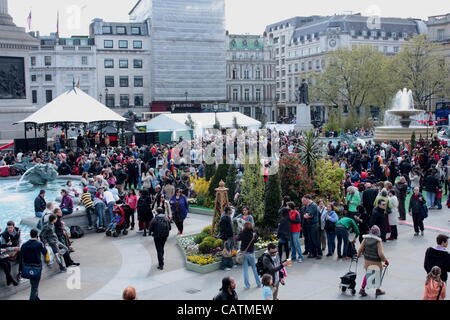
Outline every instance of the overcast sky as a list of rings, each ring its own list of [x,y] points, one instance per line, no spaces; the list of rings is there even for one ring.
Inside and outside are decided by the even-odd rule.
[[[226,6],[226,28],[232,33],[242,33],[261,34],[264,30],[266,25],[295,16],[324,15],[362,12],[362,14],[406,18],[411,17],[425,19],[429,16],[450,13],[450,0],[442,0],[411,1],[401,0],[287,0],[225,0]],[[91,20],[96,17],[109,21],[128,22],[128,13],[138,0],[9,0],[9,11],[17,25],[25,27],[27,23],[27,18],[31,8],[32,14],[32,30],[38,30],[45,35],[56,31],[57,11],[60,11],[60,36],[88,35],[88,27]],[[76,12],[80,12],[80,19],[73,19]]]

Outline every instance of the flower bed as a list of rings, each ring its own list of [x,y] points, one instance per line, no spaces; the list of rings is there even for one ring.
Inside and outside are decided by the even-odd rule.
[[[185,236],[177,237],[177,243],[181,250],[188,270],[200,273],[209,273],[220,269],[221,254],[222,246],[212,249],[208,252],[204,248],[200,251],[200,246],[197,242],[201,241],[202,245],[205,242],[212,241],[211,237],[207,235],[209,228],[207,227],[201,233]],[[268,244],[276,241],[260,241],[255,243],[255,254],[256,258],[260,257],[265,251]],[[236,255],[237,251],[233,251],[234,255]],[[217,238],[216,241],[220,241]]]

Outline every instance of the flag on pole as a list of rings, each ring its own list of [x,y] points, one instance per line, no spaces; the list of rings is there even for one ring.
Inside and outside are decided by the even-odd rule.
[[[31,9],[27,18],[27,20],[28,30],[31,31],[31,30],[32,14]]]
[[[59,38],[59,11],[57,11],[57,35]]]

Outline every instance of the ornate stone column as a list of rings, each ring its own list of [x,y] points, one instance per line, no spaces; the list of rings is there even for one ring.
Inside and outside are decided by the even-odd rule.
[[[8,10],[8,4],[7,0],[0,0],[0,25],[9,25],[14,26],[13,20],[11,16],[9,15]]]
[[[228,192],[228,188],[225,187],[225,183],[221,180],[219,183],[219,187],[215,189],[216,193],[215,206],[213,221],[213,235],[215,235],[218,231],[218,226],[220,219],[221,215],[224,211],[225,207],[229,205]]]

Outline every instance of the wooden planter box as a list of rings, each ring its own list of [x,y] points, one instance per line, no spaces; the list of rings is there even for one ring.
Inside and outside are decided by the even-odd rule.
[[[183,238],[178,236],[177,240],[177,244],[179,247],[182,253],[185,263],[186,269],[195,272],[203,274],[209,273],[215,271],[220,270],[220,261],[216,262],[206,265],[200,266],[202,265],[195,264],[189,261],[187,261],[187,257],[185,252],[180,242],[180,238]],[[264,253],[266,249],[256,250],[255,253],[256,259],[257,259]],[[233,260],[234,264],[236,264],[236,260],[234,257]],[[190,238],[193,235],[189,235]]]

